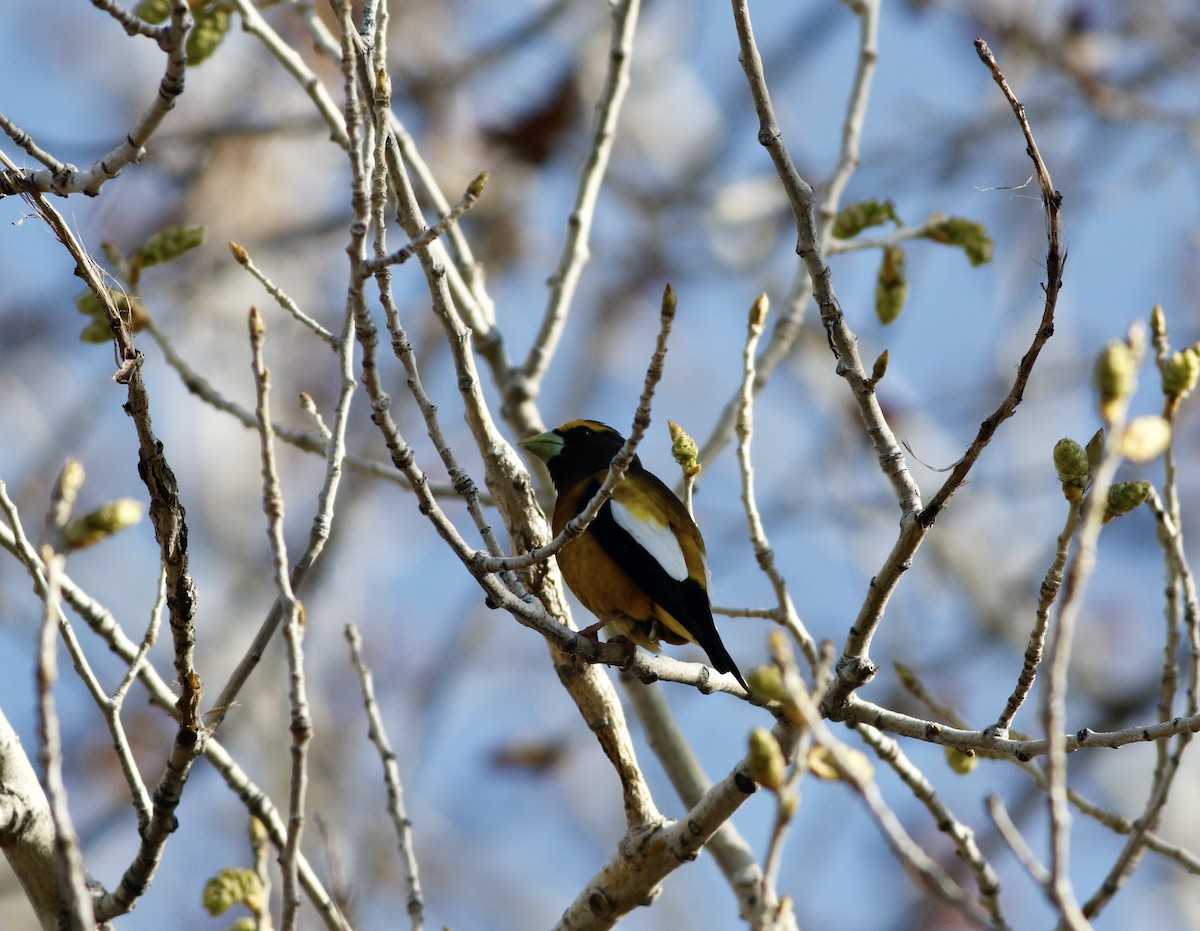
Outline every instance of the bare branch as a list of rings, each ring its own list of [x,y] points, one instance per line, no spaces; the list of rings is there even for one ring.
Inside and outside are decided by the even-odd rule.
[[[628,86],[633,53],[632,45],[640,11],[640,0],[618,0],[612,4],[612,26],[608,68],[598,104],[595,130],[581,174],[559,264],[550,277],[550,298],[537,335],[521,370],[531,391],[535,393],[549,367],[566,321],[579,277],[589,256],[588,243],[596,204],[615,138],[618,119]]]
[[[118,175],[129,164],[141,161],[145,155],[145,146],[173,107],[176,99],[183,92],[187,60],[185,39],[194,22],[187,0],[170,0],[170,19],[159,32],[142,32],[140,21],[132,17],[118,17],[124,26],[154,37],[166,55],[166,65],[155,99],[123,141],[83,172],[71,165],[60,162],[35,146],[30,138],[7,119],[0,120],[0,128],[36,158],[51,167],[27,173],[8,164],[8,170],[0,173],[0,195],[50,193],[62,196],[77,193],[96,196],[105,183]]]
[[[407,890],[407,909],[413,931],[422,931],[424,923],[424,903],[419,877],[418,863],[415,855],[412,823],[407,814],[396,755],[390,744],[375,697],[373,676],[362,656],[362,637],[354,624],[348,624],[343,631],[350,648],[351,660],[358,677],[369,726],[368,737],[378,750],[383,767],[383,773],[388,799],[387,810],[396,832],[400,857],[403,865]]]

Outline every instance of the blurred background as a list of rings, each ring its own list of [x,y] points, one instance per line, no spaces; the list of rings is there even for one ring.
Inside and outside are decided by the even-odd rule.
[[[843,201],[889,199],[908,226],[937,212],[982,222],[995,245],[992,263],[973,269],[960,250],[920,240],[907,245],[908,303],[886,328],[874,316],[877,250],[832,257],[833,282],[866,364],[890,352],[879,395],[927,499],[1006,392],[1041,316],[1046,227],[1023,137],[971,43],[987,38],[1023,102],[1059,192],[1068,254],[1056,325],[1015,418],[1002,428],[906,574],[871,651],[881,673],[862,693],[871,701],[926,716],[901,687],[891,664],[905,663],[976,728],[994,721],[1012,688],[1066,507],[1049,456],[1062,435],[1085,442],[1099,426],[1089,378],[1096,351],[1161,302],[1177,349],[1197,341],[1200,9],[1182,0],[884,2],[877,67],[856,171]],[[308,855],[362,929],[400,926],[405,893],[380,777],[341,629],[359,625],[401,768],[431,926],[498,931],[550,926],[609,855],[624,829],[617,779],[557,681],[540,638],[484,605],[481,594],[399,485],[349,472],[330,545],[303,592],[315,734]],[[538,404],[548,426],[583,415],[628,428],[652,347],[664,283],[678,291],[679,314],[642,461],[671,478],[667,417],[704,442],[739,384],[747,308],[761,291],[772,299],[771,327],[797,273],[794,224],[757,132],[728,5],[646,0],[635,42],[632,81],[573,312]],[[196,69],[145,158],[91,198],[54,201],[94,255],[106,240],[126,254],[165,225],[203,224],[207,242],[180,262],[144,273],[140,298],[182,357],[225,396],[253,409],[245,317],[251,304],[264,309],[277,421],[310,430],[295,396],[307,391],[328,418],[337,386],[335,355],[287,316],[230,257],[232,239],[310,315],[337,331],[346,294],[347,163],[305,95],[236,19],[217,54]],[[608,6],[600,2],[450,0],[391,9],[393,104],[451,201],[485,168],[492,181],[462,227],[482,261],[508,353],[522,360],[540,324],[591,129],[608,46]],[[895,536],[899,514],[810,305],[797,343],[758,398],[754,446],[759,498],[771,542],[807,629],[839,646]],[[0,200],[0,473],[35,538],[63,458],[78,457],[88,472],[80,508],[145,492],[110,348],[81,343],[72,261],[22,201]],[[225,681],[274,598],[261,500],[257,436],[189,393],[153,341],[140,335],[155,425],[181,484],[199,599],[197,663],[211,697]],[[86,168],[122,138],[154,96],[163,55],[80,0],[0,5],[0,110],[58,157]],[[1148,509],[1107,525],[1076,640],[1067,728],[1113,729],[1153,719],[1162,655],[1162,561]],[[780,880],[805,929],[916,929],[960,927],[913,887],[848,788],[807,780]],[[843,3],[754,4],[754,23],[784,138],[802,175],[819,188],[834,168],[858,52],[858,21]],[[249,864],[243,808],[203,760],[196,766],[158,879],[121,928],[224,929],[199,907],[203,883],[222,867]],[[114,884],[136,846],[133,814],[99,715],[65,663],[59,690],[72,807],[90,870]],[[968,777],[952,775],[938,746],[904,745],[994,860],[1013,927],[1044,927],[1051,918],[1040,892],[990,829],[982,798],[1000,792],[1038,855],[1046,857],[1045,805],[1027,777],[1003,762],[985,761]],[[707,462],[695,499],[720,606],[767,607],[773,597],[749,547],[732,448]],[[219,734],[253,777],[283,804],[289,743],[284,658],[276,644]],[[157,547],[146,523],[71,559],[67,571],[139,638],[156,595]],[[34,648],[41,608],[22,567],[0,558],[0,704],[34,751]],[[453,447],[482,485],[450,362],[417,267],[396,273],[401,311]],[[743,703],[665,683],[661,687],[712,778],[727,774],[764,715]],[[626,919],[629,929],[737,927],[736,902],[708,856],[669,877],[658,902]],[[1194,879],[1152,854],[1096,927],[1188,927],[1200,922]],[[1140,813],[1155,754],[1150,745],[1073,755],[1071,786],[1130,818]],[[292,554],[306,541],[324,466],[319,456],[279,447]],[[1088,819],[1075,818],[1072,874],[1082,897],[1102,880],[1123,840]],[[135,686],[125,711],[146,780],[158,780],[173,729]],[[901,784],[879,767],[880,787],[911,833],[954,872],[953,849]],[[1194,850],[1199,842],[1195,761],[1185,761],[1161,834]],[[396,417],[426,470],[444,479],[398,364],[384,362]],[[340,98],[341,75],[317,53],[291,5],[275,4],[263,13]],[[767,621],[718,618],[724,640],[744,671],[766,660]],[[1196,419],[1185,405],[1178,436],[1185,529],[1196,516]],[[757,853],[764,853],[775,805],[758,792],[733,819]],[[387,460],[360,393],[350,451]],[[14,881],[0,876],[4,928],[34,927]],[[684,811],[643,744],[639,756],[665,815]],[[84,631],[91,658],[111,689],[124,668]],[[1133,410],[1157,412],[1162,398],[1151,367]],[[1039,734],[1036,691],[1014,726]],[[1119,474],[1162,483],[1161,462]],[[0,143],[19,165],[31,161],[7,139]],[[152,654],[169,670],[169,637]],[[465,509],[446,504],[466,533]]]

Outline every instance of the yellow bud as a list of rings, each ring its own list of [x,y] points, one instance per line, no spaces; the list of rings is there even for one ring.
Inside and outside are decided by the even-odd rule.
[[[392,83],[389,74],[385,68],[378,68],[376,75],[374,101],[377,107],[386,108],[390,106],[392,90]]]
[[[1123,414],[1136,385],[1136,367],[1134,355],[1129,345],[1123,341],[1113,340],[1108,342],[1098,359],[1095,368],[1095,379],[1099,395],[1101,411],[1106,420],[1110,422]]]
[[[82,486],[85,478],[85,471],[81,462],[73,458],[67,458],[58,477],[56,494],[64,499],[68,499],[73,502]]]
[[[94,544],[115,533],[139,522],[143,514],[143,507],[140,501],[129,498],[121,498],[107,503],[71,523],[65,530],[64,537],[68,550],[80,549]]]
[[[788,697],[779,668],[773,665],[764,665],[752,669],[746,677],[752,693],[758,697],[769,700],[786,701]]]
[[[830,748],[819,745],[812,745],[807,757],[808,769],[817,778],[828,781],[843,780],[843,767],[846,775],[844,781],[863,783],[870,781],[874,775],[873,767],[867,756],[859,751],[846,746],[841,747],[836,757]]]
[[[472,200],[477,199],[482,193],[488,182],[490,176],[487,170],[481,172],[472,180],[467,189],[467,196]]]
[[[759,330],[763,327],[769,308],[769,299],[765,292],[757,296],[750,309],[748,319],[748,324],[750,329],[755,331]]]
[[[1053,461],[1065,497],[1070,501],[1081,501],[1089,479],[1089,464],[1087,452],[1076,442],[1069,438],[1062,438],[1056,444],[1053,451]]]
[[[779,816],[785,821],[789,821],[794,817],[799,805],[799,800],[797,794],[793,791],[785,791],[780,793],[778,797],[779,805]]]
[[[1170,445],[1172,433],[1170,424],[1165,418],[1155,415],[1147,415],[1134,418],[1126,427],[1122,433],[1119,448],[1121,455],[1132,462],[1140,464],[1150,461],[1163,453]]]
[[[769,730],[760,727],[751,731],[749,738],[749,757],[748,762],[749,774],[754,781],[772,791],[778,790],[786,781],[786,765],[782,751],[777,740]]]
[[[973,750],[962,750],[951,747],[944,747],[946,760],[952,771],[960,775],[967,775],[974,771],[978,764],[978,758]]]
[[[202,896],[202,905],[210,915],[221,915],[235,904],[245,904],[254,911],[261,912],[264,905],[262,884],[259,878],[252,870],[245,868],[226,868],[206,883]]]
[[[885,374],[889,363],[889,351],[885,348],[877,358],[873,366],[870,381],[872,388],[881,381]]]
[[[1149,482],[1141,481],[1116,482],[1109,488],[1107,505],[1104,519],[1106,522],[1133,510],[1145,502],[1150,494],[1151,486]]]

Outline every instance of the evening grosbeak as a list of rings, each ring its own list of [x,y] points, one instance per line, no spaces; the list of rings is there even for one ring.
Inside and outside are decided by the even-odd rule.
[[[707,588],[708,576],[705,546],[697,525],[676,495],[634,457],[624,479],[584,532],[557,553],[558,564],[569,589],[600,622],[582,632],[593,637],[604,626],[657,654],[659,639],[672,644],[696,643],[703,649],[718,672],[731,672],[748,692],[747,684],[722,642],[713,620]],[[557,494],[551,526],[555,535],[585,508],[605,480],[610,463],[625,443],[625,438],[603,422],[575,419],[553,430],[522,439],[521,445],[546,463]]]

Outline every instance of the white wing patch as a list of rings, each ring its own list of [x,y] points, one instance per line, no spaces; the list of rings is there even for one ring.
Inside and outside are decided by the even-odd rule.
[[[614,499],[609,499],[615,522],[651,555],[671,578],[681,582],[688,578],[688,571],[683,551],[670,526],[635,514],[624,504]]]

